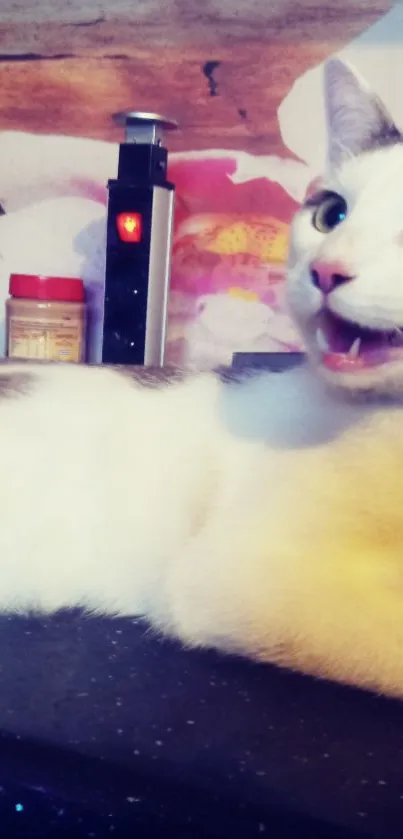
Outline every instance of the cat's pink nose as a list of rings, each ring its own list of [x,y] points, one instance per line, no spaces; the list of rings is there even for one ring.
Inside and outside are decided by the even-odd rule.
[[[325,294],[328,294],[337,287],[347,282],[353,278],[347,267],[343,262],[339,261],[314,260],[310,265],[310,270],[312,283]]]

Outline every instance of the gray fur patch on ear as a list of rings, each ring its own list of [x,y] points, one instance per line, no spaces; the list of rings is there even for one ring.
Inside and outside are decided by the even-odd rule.
[[[324,66],[325,96],[325,105],[328,129],[328,160],[331,168],[337,168],[347,159],[368,151],[403,142],[403,137],[383,103],[353,68],[337,57],[326,62]]]

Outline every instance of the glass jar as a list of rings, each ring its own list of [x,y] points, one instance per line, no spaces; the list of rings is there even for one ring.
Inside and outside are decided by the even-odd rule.
[[[20,274],[11,274],[9,285],[10,296],[6,302],[6,353],[9,358],[81,363],[85,361],[86,329],[86,311],[84,285],[82,279]]]

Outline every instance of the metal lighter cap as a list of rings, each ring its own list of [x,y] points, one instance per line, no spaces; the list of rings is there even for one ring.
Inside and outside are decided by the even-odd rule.
[[[129,143],[151,144],[160,145],[163,138],[164,132],[178,130],[179,127],[176,121],[155,113],[139,111],[124,111],[113,114],[112,118],[115,124],[124,126],[126,130],[125,141]]]

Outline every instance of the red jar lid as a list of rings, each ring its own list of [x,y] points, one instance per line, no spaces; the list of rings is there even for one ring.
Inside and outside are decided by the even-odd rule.
[[[77,278],[57,277],[39,275],[11,274],[9,284],[9,292],[12,297],[49,301],[80,302],[84,301],[84,284],[82,280]]]

